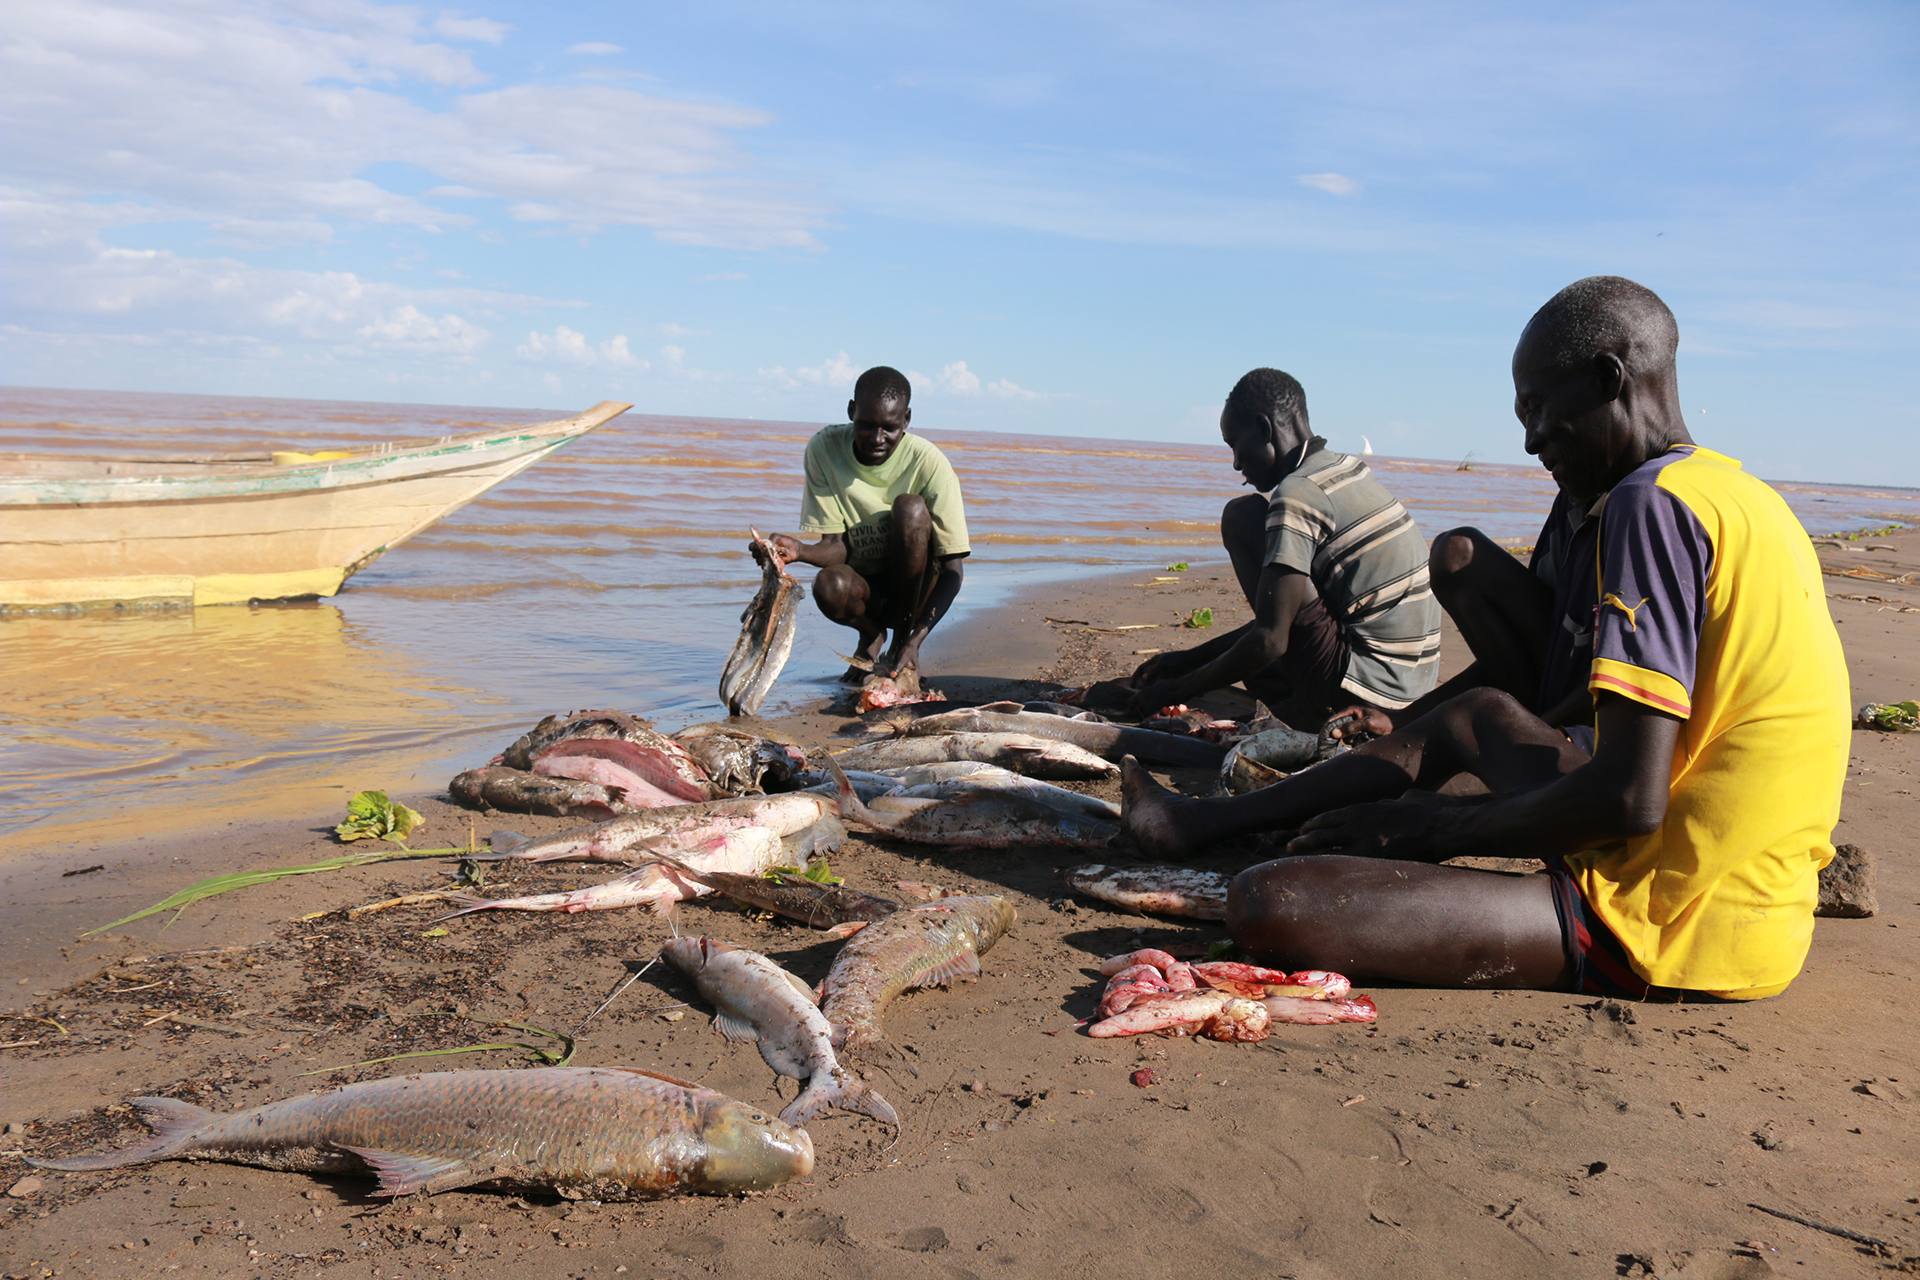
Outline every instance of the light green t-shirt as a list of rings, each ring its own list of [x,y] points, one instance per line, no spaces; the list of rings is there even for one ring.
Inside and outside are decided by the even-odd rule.
[[[940,450],[921,436],[908,432],[885,463],[870,468],[854,458],[852,423],[825,426],[809,442],[804,457],[805,487],[799,529],[806,534],[844,534],[851,566],[865,573],[884,567],[893,501],[903,494],[919,494],[926,502],[931,520],[930,556],[939,558],[969,554],[970,546],[958,476]]]

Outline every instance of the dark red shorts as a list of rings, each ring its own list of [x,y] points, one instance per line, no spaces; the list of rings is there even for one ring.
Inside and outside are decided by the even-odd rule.
[[[1256,692],[1278,696],[1280,691],[1273,686],[1285,684],[1287,693],[1303,702],[1322,703],[1335,708],[1360,700],[1342,688],[1351,650],[1343,633],[1321,598],[1317,595],[1298,610],[1289,633],[1287,650],[1279,659],[1253,679],[1265,687]]]
[[[1635,973],[1622,943],[1598,915],[1589,911],[1576,881],[1559,858],[1547,859],[1547,869],[1562,930],[1564,950],[1572,970],[1568,988],[1571,992],[1627,1000],[1665,1003],[1716,1002],[1720,999],[1703,992],[1651,985]]]

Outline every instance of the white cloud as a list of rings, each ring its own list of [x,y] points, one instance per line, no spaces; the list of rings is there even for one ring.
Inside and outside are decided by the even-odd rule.
[[[1037,400],[1042,398],[1041,393],[1024,388],[1006,378],[986,384],[985,389],[989,394],[1002,398],[1024,400]]]
[[[596,346],[584,335],[562,324],[550,334],[534,331],[529,333],[527,340],[516,347],[516,353],[521,359],[534,362],[551,362],[579,366],[601,366],[613,368],[649,368],[648,362],[636,358],[629,349],[627,337],[623,334],[601,342]]]
[[[424,26],[418,9],[359,0],[292,0],[243,5],[224,0],[67,0],[13,7],[0,42],[0,127],[8,136],[11,180],[68,203],[107,191],[173,210],[183,220],[222,224],[228,236],[257,239],[262,228],[312,243],[327,220],[408,224],[432,231],[470,224],[473,216],[432,202],[483,199],[503,202],[514,219],[584,231],[616,226],[644,227],[667,241],[747,249],[820,248],[812,234],[823,213],[805,193],[762,177],[734,140],[737,132],[767,124],[772,117],[744,107],[682,101],[606,85],[511,84],[492,88],[466,52],[433,38],[492,41],[505,38],[504,25],[447,13]],[[391,190],[366,174],[382,163],[425,169],[443,183],[425,198]]]
[[[980,392],[981,384],[979,376],[968,369],[966,361],[959,361],[945,365],[940,374],[928,381],[932,388],[960,394],[972,394]]]
[[[623,47],[612,43],[594,41],[577,43],[568,47],[564,52],[575,55],[598,56],[614,55],[624,52]]]
[[[840,388],[851,387],[861,371],[861,366],[851,361],[846,351],[842,350],[832,357],[815,366],[802,366],[790,370],[784,366],[757,369],[760,376],[771,380],[788,389],[804,386]]]
[[[498,45],[502,43],[506,34],[512,29],[509,25],[488,19],[463,17],[450,10],[443,10],[432,25],[432,30],[437,34],[449,39]]]
[[[1300,174],[1296,179],[1299,184],[1313,188],[1338,196],[1348,196],[1356,194],[1361,190],[1361,184],[1353,178],[1337,173]]]

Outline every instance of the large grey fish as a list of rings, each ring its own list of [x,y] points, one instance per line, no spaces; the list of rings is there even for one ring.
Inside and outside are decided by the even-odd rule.
[[[924,906],[905,909],[869,925],[842,947],[820,988],[822,1013],[834,1028],[835,1043],[851,1053],[866,1051],[883,1040],[879,1014],[884,1005],[904,990],[976,979],[982,974],[980,959],[1016,922],[1015,909],[1001,896],[951,895]]]
[[[1116,803],[990,765],[975,765],[970,772],[948,777],[937,776],[936,770],[956,768],[952,765],[917,767],[899,772],[905,789],[893,794],[908,798],[953,799],[971,797],[983,792],[1016,795],[1062,812],[1116,822],[1121,816],[1121,807]]]
[[[1119,772],[1118,766],[1072,743],[1035,737],[1024,733],[949,733],[936,736],[902,737],[857,745],[833,757],[842,768],[874,770],[950,761],[976,761],[994,764],[1028,776],[1055,779],[1087,779],[1113,776]]]
[[[658,860],[673,869],[678,876],[750,906],[781,915],[844,937],[859,929],[840,927],[867,923],[898,911],[900,903],[839,885],[809,880],[799,873],[776,868],[758,876],[698,869],[663,855]]]
[[[714,1025],[731,1042],[757,1042],[762,1057],[776,1073],[807,1082],[801,1093],[780,1112],[781,1120],[801,1126],[827,1105],[863,1114],[896,1126],[900,1123],[892,1106],[854,1073],[837,1062],[832,1045],[832,1030],[808,985],[762,954],[705,937],[679,937],[664,943],[661,955],[694,980],[697,990],[718,1010]]]
[[[91,1157],[29,1160],[38,1167],[71,1172],[102,1170],[169,1159],[219,1160],[290,1171],[337,1172],[369,1168],[380,1178],[377,1194],[391,1196],[483,1185],[505,1189],[552,1190],[599,1200],[649,1199],[691,1191],[725,1193],[766,1189],[812,1171],[814,1152],[807,1132],[701,1086],[635,1068],[599,1067],[439,1072],[364,1082],[219,1115],[173,1098],[151,1097],[133,1100],[155,1132],[149,1141],[120,1151]]]
[[[904,729],[905,734],[915,737],[955,733],[1018,733],[1070,743],[1113,762],[1130,753],[1141,760],[1169,766],[1217,768],[1228,750],[1224,745],[1181,735],[1083,719],[1025,711],[1010,703],[963,709],[918,718]]]
[[[1187,867],[1166,865],[1126,867],[1092,864],[1067,869],[1062,876],[1076,890],[1130,912],[1169,915],[1208,920],[1223,920],[1231,875]]]
[[[742,616],[743,629],[724,666],[719,685],[720,698],[732,716],[756,714],[787,660],[793,644],[801,592],[800,583],[788,574],[772,542],[753,529],[753,539],[760,552],[764,578],[759,591]]]
[[[1059,802],[1035,793],[993,788],[964,779],[918,789],[926,795],[903,792],[879,797],[865,804],[843,779],[839,799],[842,817],[885,835],[924,844],[997,848],[1036,844],[1096,847],[1107,846],[1119,832],[1118,816],[1104,808],[1106,802],[1064,791],[1071,801]]]
[[[826,798],[808,793],[785,793],[781,795],[741,797],[647,810],[535,840],[513,831],[499,830],[488,837],[496,859],[502,857],[539,862],[569,860],[637,863],[652,853],[667,851],[747,826],[766,827],[782,838],[804,831],[833,813],[834,806]]]
[[[529,771],[535,758],[556,744],[570,738],[620,739],[641,730],[650,730],[650,722],[623,712],[611,710],[586,710],[546,716],[489,763]]]
[[[622,789],[580,779],[549,777],[505,766],[490,766],[458,774],[448,785],[449,794],[457,803],[472,809],[490,809],[552,816],[606,819],[629,811]]]
[[[716,795],[734,796],[783,789],[795,772],[805,767],[805,753],[793,746],[723,724],[692,725],[671,735],[703,769]]]
[[[678,878],[672,867],[657,859],[613,880],[578,889],[495,900],[481,900],[471,895],[451,895],[449,900],[463,903],[462,909],[438,919],[448,919],[485,910],[501,909],[577,913],[646,905],[659,914],[667,914],[678,901],[704,895],[706,887]],[[767,828],[747,825],[672,851],[683,861],[697,869],[759,874],[779,864],[786,856],[782,839]]]

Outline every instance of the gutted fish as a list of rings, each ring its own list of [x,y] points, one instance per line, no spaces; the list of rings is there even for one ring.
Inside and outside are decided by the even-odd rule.
[[[686,1192],[726,1193],[763,1190],[811,1172],[814,1152],[807,1132],[701,1086],[634,1068],[597,1067],[428,1073],[364,1082],[222,1115],[167,1097],[134,1099],[155,1135],[140,1145],[102,1156],[30,1160],[39,1167],[70,1172],[102,1170],[169,1159],[228,1161],[282,1170],[328,1173],[369,1169],[379,1177],[379,1195],[394,1196],[478,1186],[517,1190],[559,1190],[574,1197],[607,1200],[649,1199]]]
[[[1119,767],[1072,743],[1019,733],[950,733],[933,736],[911,736],[862,744],[834,756],[842,768],[875,770],[952,761],[974,761],[994,764],[1028,776],[1060,780],[1085,779],[1115,776]]]
[[[1062,875],[1075,890],[1131,912],[1167,915],[1209,920],[1224,920],[1227,892],[1233,877],[1222,873],[1177,866],[1150,866],[1126,867],[1090,864],[1068,869]]]
[[[893,1126],[899,1123],[893,1107],[854,1073],[837,1062],[832,1043],[832,1030],[808,985],[762,954],[705,937],[672,938],[662,949],[663,957],[694,980],[697,990],[718,1010],[714,1025],[730,1042],[756,1042],[764,1061],[777,1073],[806,1082],[802,1091],[779,1115],[787,1124],[802,1125],[827,1106],[865,1114]]]
[[[541,776],[530,772],[504,766],[493,766],[462,772],[449,783],[448,790],[452,798],[464,807],[565,817],[606,819],[629,811],[622,789],[582,780]]]
[[[708,888],[679,878],[668,864],[656,860],[614,880],[574,890],[485,901],[464,897],[453,899],[465,903],[462,909],[440,918],[447,919],[484,910],[498,909],[578,913],[646,905],[663,914],[677,901],[704,895]],[[678,859],[697,869],[757,874],[781,863],[785,854],[780,836],[764,827],[749,826],[724,833],[675,852]]]
[[[978,895],[951,895],[924,906],[902,910],[868,926],[842,947],[820,988],[822,1012],[835,1029],[835,1043],[853,1054],[867,1050],[882,1042],[881,1009],[898,994],[909,989],[977,979],[981,973],[980,957],[1016,923],[1015,909],[1002,897]]]
[[[587,710],[547,716],[489,763],[528,771],[537,757],[561,741],[574,737],[616,739],[651,730],[650,722],[623,712],[611,710]]]
[[[719,685],[720,698],[732,716],[756,714],[788,658],[795,637],[801,585],[789,575],[773,543],[754,529],[751,535],[760,552],[763,575],[761,588],[742,616],[743,629],[724,666]]]
[[[722,724],[698,724],[671,735],[700,766],[716,795],[734,796],[784,790],[796,772],[805,768],[805,753],[791,745]]]
[[[818,795],[786,792],[782,795],[743,797],[651,809],[535,840],[513,831],[497,831],[488,839],[496,856],[539,862],[565,860],[636,862],[655,853],[668,852],[744,827],[763,827],[784,838],[807,830],[833,813],[833,804]]]

